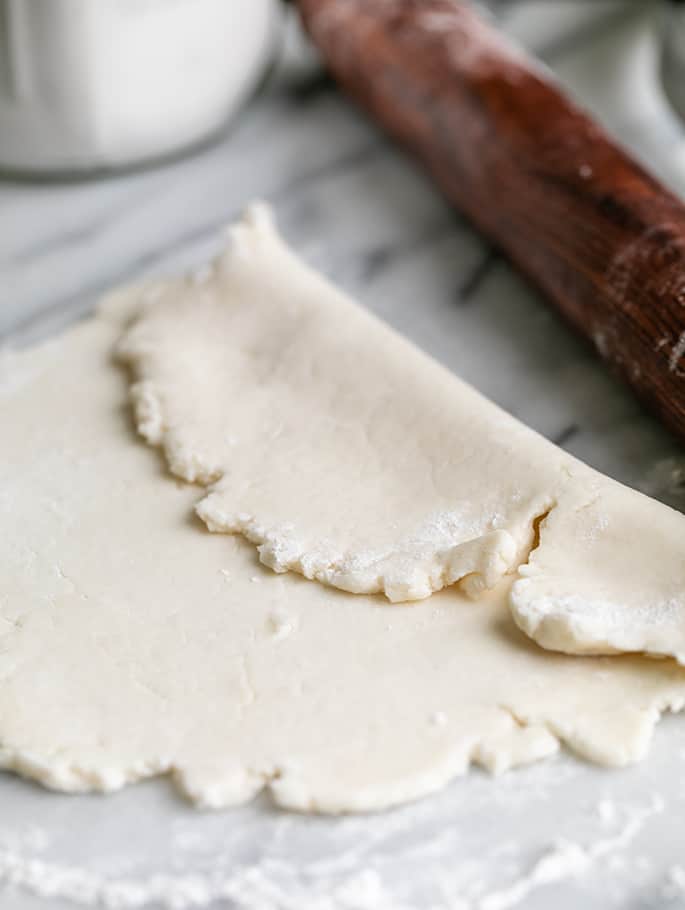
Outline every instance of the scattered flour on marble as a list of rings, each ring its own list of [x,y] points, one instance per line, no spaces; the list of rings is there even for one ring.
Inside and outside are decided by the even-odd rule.
[[[507,910],[521,905],[538,888],[579,878],[601,859],[609,870],[620,851],[628,847],[651,816],[664,810],[663,802],[657,797],[644,809],[616,808],[625,823],[617,832],[586,845],[567,840],[555,843],[529,870],[503,889],[484,893],[487,876],[495,866],[508,875],[516,875],[521,865],[516,860],[517,846],[507,841],[476,860],[459,860],[460,826],[445,827],[419,845],[401,847],[401,835],[431,816],[426,806],[417,805],[415,811],[390,813],[371,837],[348,837],[356,832],[369,832],[368,819],[350,817],[337,820],[338,831],[347,835],[351,846],[330,857],[297,862],[271,854],[250,865],[228,862],[211,838],[205,841],[200,828],[174,830],[174,848],[189,859],[203,853],[215,856],[201,872],[139,876],[108,876],[80,866],[57,863],[36,855],[48,843],[39,833],[6,840],[0,830],[0,895],[13,888],[50,902],[59,899],[81,907],[97,907],[106,910],[140,910],[153,906],[162,910],[190,910],[209,907],[215,902],[228,902],[237,910],[416,910],[414,895],[397,892],[398,877],[372,856],[374,845],[394,845],[385,861],[405,865],[410,858],[436,864],[431,867],[449,874],[443,882],[437,882],[441,896],[430,905],[440,910]],[[669,875],[669,893],[677,894],[676,888],[685,888],[685,870],[674,866]],[[290,816],[284,816],[277,840],[290,841]],[[603,826],[608,826],[610,812],[598,809]]]
[[[607,858],[628,846],[640,832],[647,820],[664,809],[663,800],[656,795],[648,807],[637,811],[628,819],[621,830],[614,836],[598,840],[587,846],[570,841],[559,841],[535,863],[530,871],[505,888],[481,897],[476,905],[477,910],[508,910],[517,906],[538,888],[580,877],[584,873],[598,860]]]
[[[236,907],[252,910],[295,910],[298,904],[275,884],[276,880],[265,864],[244,867],[228,876],[207,874],[201,875],[180,875],[158,874],[145,878],[105,878],[84,868],[57,864],[23,856],[11,850],[0,849],[0,886],[10,886],[47,900],[61,899],[69,901],[77,906],[101,907],[107,910],[139,910],[152,906],[170,910],[180,910],[209,907],[213,902],[231,900]],[[311,910],[333,910],[335,903],[311,903]]]
[[[413,910],[410,906],[396,901],[376,870],[369,869],[360,870],[334,886],[329,892],[317,886],[307,893],[297,879],[296,867],[283,866],[272,860],[239,869],[230,874],[216,873],[180,875],[158,874],[143,878],[106,878],[81,867],[62,865],[24,856],[11,850],[0,848],[0,895],[6,887],[15,888],[47,901],[67,900],[77,907],[97,907],[106,910],[145,910],[152,907],[161,910],[188,910],[211,907],[217,902],[223,907],[226,900],[237,910]]]

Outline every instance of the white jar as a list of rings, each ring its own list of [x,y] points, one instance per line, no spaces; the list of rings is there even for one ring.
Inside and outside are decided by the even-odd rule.
[[[171,154],[202,139],[218,129],[243,102],[264,71],[273,52],[279,15],[278,0],[0,0],[0,170],[61,173],[112,169]]]
[[[666,0],[662,4],[661,27],[661,49],[660,68],[663,85],[667,96],[673,107],[681,119],[685,119],[685,4],[680,0]]]

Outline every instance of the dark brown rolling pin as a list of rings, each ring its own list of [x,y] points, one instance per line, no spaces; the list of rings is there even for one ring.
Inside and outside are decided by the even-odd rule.
[[[464,3],[453,0],[298,0],[302,19],[337,81],[393,135],[418,155],[449,199],[499,245],[667,425],[685,441],[685,206],[606,135],[603,129],[566,97],[546,69],[519,50]]]

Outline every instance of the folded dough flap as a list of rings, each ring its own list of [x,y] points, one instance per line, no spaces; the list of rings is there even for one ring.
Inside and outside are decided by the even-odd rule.
[[[512,587],[510,605],[516,624],[544,648],[574,654],[609,654],[621,652],[642,652],[656,656],[671,656],[685,665],[685,520],[679,512],[615,482],[603,479],[595,493],[584,501],[578,489],[567,491],[541,525],[539,545],[519,571],[519,578]]]
[[[382,592],[392,601],[420,599],[460,580],[473,595],[493,586],[525,560],[532,544],[534,520],[548,510],[572,460],[499,409],[312,271],[285,246],[264,207],[255,207],[231,230],[229,245],[216,261],[196,274],[147,290],[117,349],[135,379],[130,391],[139,432],[151,444],[161,446],[171,472],[206,489],[196,511],[212,532],[241,534],[257,546],[262,562],[276,571],[297,571],[309,578],[356,593]]]
[[[545,647],[576,653],[635,651],[685,656],[685,517],[592,471],[512,418],[336,289],[291,252],[276,231],[268,210],[258,206],[230,230],[230,243],[215,262],[186,277],[154,285],[110,305],[110,309],[132,314],[117,350],[134,375],[131,393],[139,433],[151,444],[160,446],[172,473],[200,487],[196,512],[212,532],[241,534],[257,547],[262,562],[278,572],[295,571],[310,579],[358,594],[383,593],[392,601],[417,600],[456,582],[477,595],[522,566],[512,597],[512,609],[520,627]],[[529,559],[536,522],[544,515],[540,546]]]

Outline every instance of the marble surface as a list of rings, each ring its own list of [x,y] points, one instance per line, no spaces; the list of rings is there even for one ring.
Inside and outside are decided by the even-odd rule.
[[[425,177],[338,94],[292,29],[280,64],[243,116],[215,142],[191,155],[150,170],[90,182],[52,183],[0,182],[0,337],[19,345],[49,334],[86,313],[105,289],[141,275],[174,271],[202,261],[219,247],[222,229],[253,197],[265,198],[274,206],[283,232],[302,255],[415,342],[529,425],[603,471],[685,509],[684,452],[643,410],[490,245],[444,204]],[[647,764],[610,775],[565,757],[494,781],[478,772],[456,782],[442,795],[382,816],[344,820],[306,819],[273,811],[265,802],[218,815],[197,814],[177,801],[162,782],[147,784],[110,798],[55,796],[0,774],[0,906],[13,910],[67,908],[110,897],[112,906],[144,906],[141,885],[154,872],[168,876],[154,906],[207,906],[207,881],[232,881],[232,896],[213,905],[244,910],[493,910],[515,906],[659,908],[685,905],[685,717],[663,721]],[[657,81],[654,33],[647,3],[498,2],[507,26],[541,54],[581,99],[670,185],[685,195],[685,130],[668,108]],[[126,883],[129,903],[105,884]],[[9,887],[11,875],[24,877],[23,887]]]

